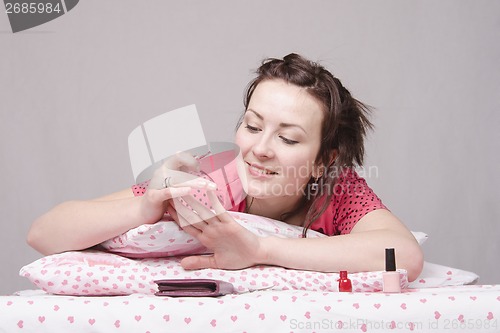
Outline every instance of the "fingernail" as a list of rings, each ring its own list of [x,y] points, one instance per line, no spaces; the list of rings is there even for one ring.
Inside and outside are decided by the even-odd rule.
[[[197,182],[197,184],[199,187],[203,187],[207,186],[207,182],[202,180],[201,180]]]
[[[208,181],[207,181],[202,180],[197,182],[197,186],[213,190],[217,189],[217,185],[215,183]]]
[[[179,188],[170,188],[171,193],[173,197],[175,197],[187,195],[191,192],[192,189],[189,187],[181,187]]]

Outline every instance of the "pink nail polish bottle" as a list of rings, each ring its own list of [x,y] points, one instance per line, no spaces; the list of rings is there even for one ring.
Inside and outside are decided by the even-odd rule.
[[[386,248],[385,251],[385,272],[383,272],[383,292],[390,293],[401,293],[400,278],[400,273],[396,269],[396,264],[395,253],[394,248]]]
[[[339,282],[339,291],[342,292],[352,292],[352,285],[351,281],[347,276],[347,271],[340,271],[340,279],[338,280]]]

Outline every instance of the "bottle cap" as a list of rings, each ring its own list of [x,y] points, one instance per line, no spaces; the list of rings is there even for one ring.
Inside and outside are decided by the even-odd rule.
[[[395,252],[394,248],[386,248],[385,251],[385,266],[386,266],[385,270],[388,271],[396,271],[396,267]]]
[[[342,279],[346,279],[347,277],[347,271],[341,271],[339,272],[340,274],[340,278]]]

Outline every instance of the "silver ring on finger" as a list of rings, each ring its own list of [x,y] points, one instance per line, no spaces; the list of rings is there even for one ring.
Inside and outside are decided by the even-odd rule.
[[[171,186],[170,181],[171,181],[171,177],[166,177],[164,180],[164,182],[163,187],[166,188],[170,187]]]

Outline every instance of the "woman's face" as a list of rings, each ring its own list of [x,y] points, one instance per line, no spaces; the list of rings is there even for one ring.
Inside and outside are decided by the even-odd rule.
[[[281,80],[266,80],[258,84],[253,93],[242,122],[236,133],[235,143],[240,147],[245,167],[246,177],[248,182],[247,193],[255,198],[294,196],[303,195],[303,191],[311,176],[317,176],[315,163],[320,147],[323,113],[321,104],[304,89]]]

